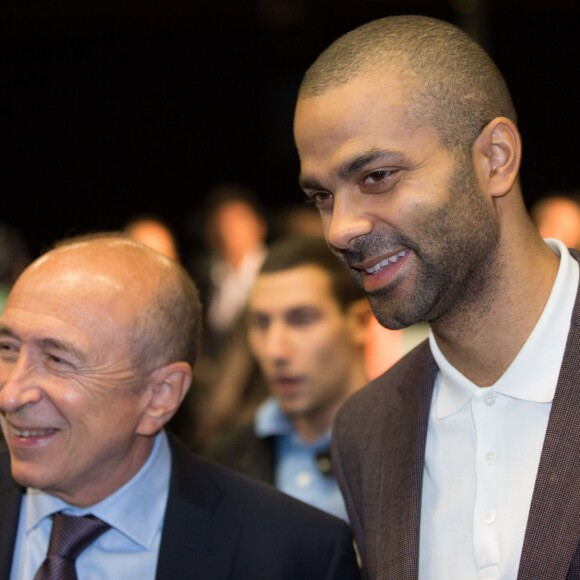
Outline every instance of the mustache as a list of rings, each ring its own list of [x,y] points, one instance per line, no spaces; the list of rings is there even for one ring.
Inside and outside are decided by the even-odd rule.
[[[417,253],[417,247],[409,238],[397,232],[389,232],[385,233],[374,233],[359,237],[352,241],[348,248],[338,248],[330,246],[332,250],[347,266],[352,267],[369,258],[381,255],[387,253],[391,253],[402,248],[410,249]]]

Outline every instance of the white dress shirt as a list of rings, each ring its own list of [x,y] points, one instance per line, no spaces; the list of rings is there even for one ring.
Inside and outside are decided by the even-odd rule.
[[[433,332],[429,337],[431,349],[440,370],[435,384],[428,425],[422,496],[419,567],[419,579],[427,580],[516,580],[529,510],[542,448],[578,288],[579,267],[563,244],[555,239],[546,241],[561,258],[557,277],[541,317],[522,348],[507,370],[494,385],[480,389],[449,364],[438,347]]]
[[[38,490],[29,488],[23,500],[10,580],[32,580],[46,556],[52,525],[51,515],[58,511],[77,516],[93,514],[109,524],[111,528],[85,549],[78,557],[76,567],[79,580],[154,580],[156,569],[162,529],[168,494],[171,465],[171,457],[166,434],[162,432],[157,436],[152,453],[143,467],[127,484],[100,502],[90,507],[81,509],[70,506],[61,500]]]

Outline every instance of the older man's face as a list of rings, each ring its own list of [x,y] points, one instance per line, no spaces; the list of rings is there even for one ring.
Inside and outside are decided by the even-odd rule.
[[[72,266],[66,259],[53,257],[30,268],[15,285],[0,321],[0,421],[10,451],[13,476],[22,485],[42,489],[74,505],[88,505],[100,500],[125,483],[138,471],[150,451],[151,440],[140,433],[143,414],[150,394],[138,384],[138,376],[132,365],[130,331],[135,309],[134,301],[130,299],[123,276]]]

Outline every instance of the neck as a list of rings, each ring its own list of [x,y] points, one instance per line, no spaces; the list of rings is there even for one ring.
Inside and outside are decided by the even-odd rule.
[[[362,350],[359,357],[349,367],[349,375],[346,387],[341,390],[342,396],[310,412],[297,415],[291,418],[294,429],[298,432],[305,443],[311,443],[325,434],[332,426],[336,414],[344,402],[355,392],[364,386],[368,381]]]
[[[502,251],[498,258],[500,267],[494,280],[490,280],[484,296],[475,300],[466,307],[456,309],[431,324],[438,346],[447,359],[454,367],[475,384],[481,387],[493,385],[508,368],[528,338],[540,317],[552,289],[559,266],[559,257],[535,234],[524,244],[520,242],[516,247],[525,247],[525,251],[515,252]]]
[[[117,465],[108,465],[104,463],[100,465],[99,477],[94,477],[87,485],[69,490],[63,490],[55,489],[46,491],[73,506],[81,508],[91,506],[103,500],[114,493],[128,482],[140,471],[147,461],[154,447],[154,436],[139,436],[132,453],[125,458],[126,462],[122,471],[120,472]]]

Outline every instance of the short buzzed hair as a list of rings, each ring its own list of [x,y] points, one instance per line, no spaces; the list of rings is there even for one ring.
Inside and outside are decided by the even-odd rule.
[[[365,298],[364,290],[359,286],[342,261],[331,251],[322,237],[311,236],[283,237],[271,244],[266,258],[260,270],[260,274],[276,273],[308,265],[317,266],[328,274],[331,282],[331,289],[338,303],[343,310],[355,301]]]
[[[494,118],[504,116],[517,123],[516,111],[503,76],[487,53],[468,35],[452,24],[425,16],[409,15],[382,18],[363,25],[342,36],[323,52],[305,74],[299,92],[299,99],[314,97],[345,83],[362,74],[393,70],[401,74],[409,93],[408,122],[417,127],[428,126],[435,128],[443,145],[452,152],[464,152],[469,149],[483,128]]]

